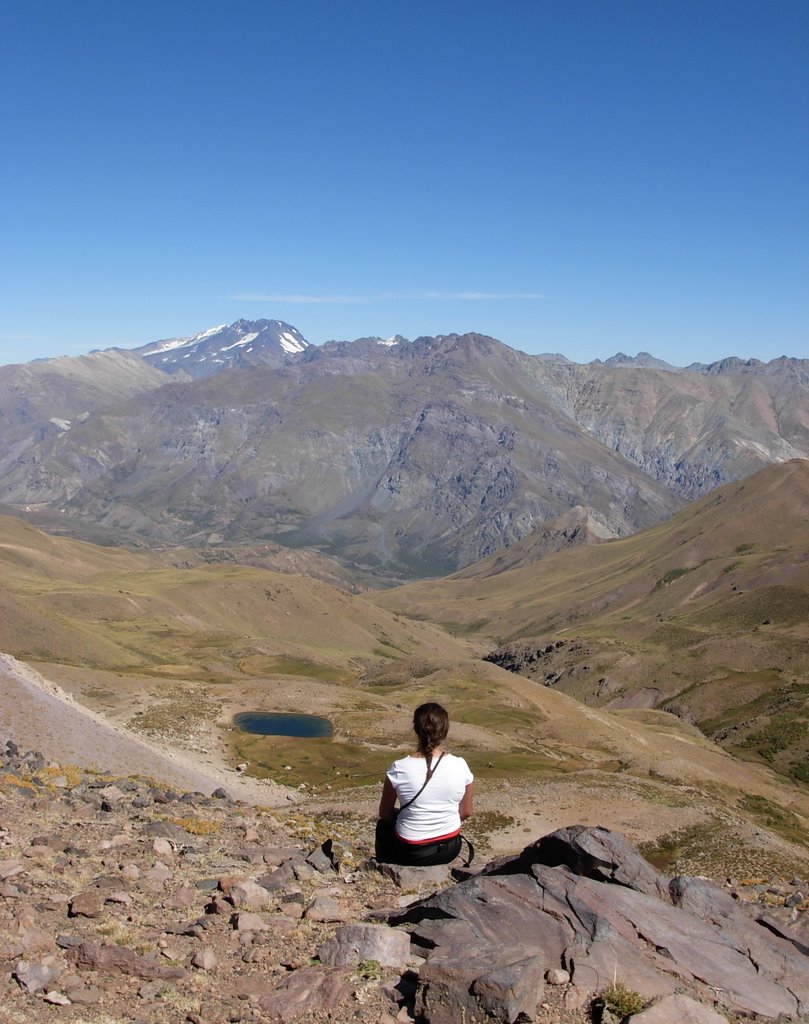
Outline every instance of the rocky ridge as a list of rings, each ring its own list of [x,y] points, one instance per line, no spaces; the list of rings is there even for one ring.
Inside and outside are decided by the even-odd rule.
[[[772,463],[809,456],[809,363],[785,358],[765,364],[735,359],[679,371],[645,358],[578,365],[559,357],[526,355],[481,334],[451,335],[385,344],[373,338],[311,346],[288,323],[242,321],[138,349],[0,369],[0,438],[9,448],[0,455],[0,501],[29,514],[59,514],[61,529],[87,530],[91,522],[101,539],[205,546],[272,540],[294,547],[316,547],[354,564],[409,577],[446,573],[508,547],[578,505],[594,510],[600,533],[621,537],[664,519],[684,502]],[[108,373],[113,362],[120,373],[107,402],[93,372]]]
[[[492,862],[481,871],[382,868],[368,858],[371,829],[358,836],[335,820],[327,835],[318,834],[302,808],[263,809],[235,801],[222,789],[209,796],[172,791],[152,780],[83,772],[19,750],[11,740],[0,747],[0,1001],[9,1024],[37,1024],[45,1020],[211,1024],[215,1021],[279,1021],[455,1024],[457,1020],[581,1024],[589,1020],[707,1024],[738,1019],[805,1021],[809,991],[809,928],[805,882],[800,879],[730,882],[721,888],[698,878],[667,879],[645,862],[620,835],[601,829],[567,828],[538,840],[517,856]]]
[[[413,577],[451,571],[507,545],[576,505],[598,509],[610,535],[623,535],[666,518],[681,501],[564,416],[529,376],[531,360],[489,339],[469,336],[391,346],[338,346],[307,352],[283,367],[257,366],[195,381],[177,380],[73,425],[55,436],[19,449],[13,462],[0,461],[0,500],[16,506],[30,504],[34,478],[36,500],[64,510],[66,529],[71,519],[165,543],[226,544],[272,540],[294,547],[314,547],[356,564]]]

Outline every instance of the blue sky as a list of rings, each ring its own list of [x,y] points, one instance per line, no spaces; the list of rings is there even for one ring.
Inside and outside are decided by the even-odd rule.
[[[189,334],[242,317],[283,319],[298,327],[309,340],[480,331],[528,352],[557,351],[580,361],[645,350],[679,364],[734,355],[767,359],[783,354],[809,358],[809,5],[803,0],[538,0],[387,3],[383,2],[110,0],[4,0],[0,37],[0,363]]]

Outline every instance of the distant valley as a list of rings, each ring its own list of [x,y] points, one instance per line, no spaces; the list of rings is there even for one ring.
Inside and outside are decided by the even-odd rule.
[[[378,794],[377,782],[392,758],[408,747],[412,706],[437,697],[453,710],[452,746],[475,765],[478,793],[473,835],[483,851],[507,851],[564,822],[581,821],[621,829],[665,863],[714,875],[809,871],[805,826],[809,813],[807,789],[789,770],[802,749],[792,736],[772,765],[738,760],[681,717],[627,701],[612,711],[575,700],[560,686],[508,670],[479,656],[492,648],[478,615],[542,615],[553,599],[564,615],[563,592],[575,587],[585,549],[557,554],[546,561],[574,559],[569,576],[559,565],[553,571],[552,598],[543,598],[540,572],[533,587],[514,588],[513,571],[501,573],[500,597],[486,587],[499,577],[466,578],[466,599],[457,598],[450,630],[428,620],[446,615],[451,580],[355,596],[319,580],[238,564],[199,565],[182,552],[134,553],[44,535],[18,520],[0,517],[0,691],[16,694],[3,715],[23,741],[39,724],[39,707],[20,689],[15,657],[49,681],[52,723],[47,731],[48,757],[95,765],[103,746],[105,767],[115,772],[117,755],[109,740],[109,725],[119,737],[121,771],[144,741],[191,769],[229,773],[233,785],[287,785],[308,801],[294,816],[340,832],[348,809],[367,844]],[[638,643],[631,651],[629,624],[606,655],[594,626],[555,647],[566,631],[545,632],[542,640],[577,667],[570,679],[588,684],[594,673],[575,660],[591,642],[590,668],[596,670],[604,657],[619,656],[609,671],[613,693],[628,697],[672,649],[646,631],[655,606],[638,618]],[[333,738],[300,742],[243,733],[233,727],[233,715],[258,708],[325,715],[335,728]],[[786,673],[801,674],[799,625],[777,619],[769,653],[791,642],[792,660],[779,663],[780,681],[758,689],[765,701],[791,685]],[[730,724],[748,713],[730,698],[735,687],[727,678],[717,686],[709,678],[705,697]],[[724,650],[739,653],[756,632],[751,625],[737,627]],[[795,686],[785,715],[800,729],[807,711]],[[755,684],[727,652],[742,694]],[[59,728],[58,695],[54,683],[73,699],[64,706],[65,733]],[[632,538],[591,549],[619,554]],[[594,575],[608,573],[608,562],[597,562]],[[652,558],[641,575],[658,572]]]

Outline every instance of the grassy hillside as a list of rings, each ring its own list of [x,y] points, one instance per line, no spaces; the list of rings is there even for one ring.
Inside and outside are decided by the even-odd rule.
[[[0,598],[4,613],[0,618],[0,649],[15,656],[105,669],[150,671],[163,664],[184,665],[196,675],[247,673],[264,658],[303,658],[348,676],[357,674],[355,658],[385,658],[417,650],[449,655],[460,646],[433,627],[406,622],[364,600],[316,579],[236,564],[194,564],[165,566],[166,557],[131,553],[48,536],[14,518],[0,516]]]
[[[159,742],[165,751],[183,747],[202,763],[248,763],[250,774],[284,782],[312,795],[312,814],[357,814],[365,824],[373,819],[381,774],[392,759],[411,747],[411,710],[425,698],[445,701],[453,713],[452,748],[468,757],[479,783],[479,811],[472,825],[473,837],[495,849],[518,849],[527,838],[572,820],[618,828],[662,853],[676,848],[690,867],[727,871],[796,870],[809,856],[805,843],[809,798],[801,788],[762,766],[741,764],[686,723],[661,712],[624,710],[616,713],[588,707],[562,693],[479,660],[469,641],[318,581],[235,564],[166,566],[162,556],[129,553],[46,536],[14,519],[0,519],[0,650],[26,661],[111,722]],[[248,735],[231,728],[233,714],[247,710],[303,711],[330,717],[334,737],[306,742]]]
[[[594,705],[610,708],[657,707],[677,712],[741,756],[761,758],[806,782],[809,751],[809,461],[795,461],[767,468],[755,476],[715,491],[663,524],[629,538],[571,550],[492,575],[497,556],[442,581],[414,584],[378,595],[381,607],[444,623],[454,633],[503,649],[501,658],[537,680]]]

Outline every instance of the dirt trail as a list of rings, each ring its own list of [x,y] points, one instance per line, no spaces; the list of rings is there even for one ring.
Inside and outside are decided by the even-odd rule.
[[[179,788],[208,794],[223,786],[232,796],[256,804],[279,806],[298,798],[294,791],[270,781],[245,778],[196,761],[190,752],[164,751],[77,703],[70,695],[29,666],[8,655],[0,653],[0,729],[23,749],[40,750],[48,759],[123,775],[147,775]]]

